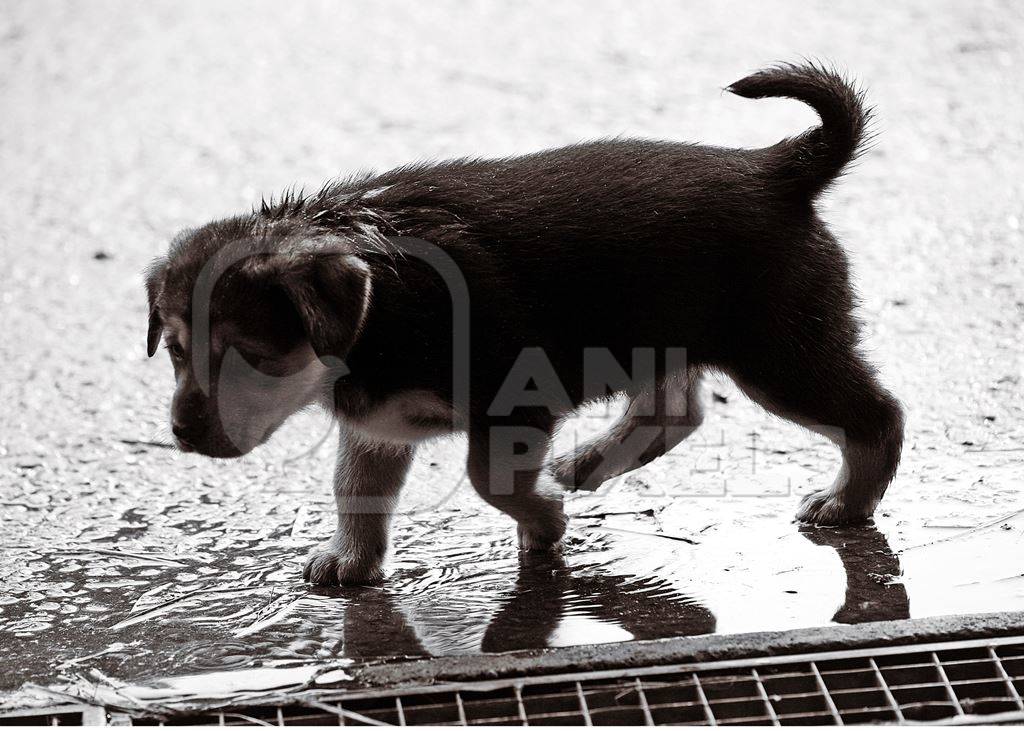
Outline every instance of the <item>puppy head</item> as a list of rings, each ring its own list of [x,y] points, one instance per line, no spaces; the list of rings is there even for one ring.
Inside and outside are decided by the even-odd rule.
[[[219,222],[179,235],[167,257],[154,262],[145,280],[149,299],[148,355],[153,356],[162,338],[175,371],[176,386],[170,415],[172,431],[179,448],[215,457],[239,457],[261,444],[293,413],[330,395],[333,380],[345,373],[343,360],[357,339],[369,307],[371,284],[369,269],[347,242],[282,221],[270,226],[249,217]]]

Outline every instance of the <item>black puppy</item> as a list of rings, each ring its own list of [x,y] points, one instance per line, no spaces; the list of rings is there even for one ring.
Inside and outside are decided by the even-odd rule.
[[[833,438],[843,453],[843,470],[833,485],[806,496],[797,517],[812,523],[845,524],[868,520],[896,471],[902,444],[902,412],[860,353],[847,256],[815,212],[814,201],[858,153],[868,120],[860,95],[834,72],[811,65],[775,67],[745,78],[728,88],[743,97],[793,97],[814,107],[823,125],[764,149],[748,150],[640,140],[597,141],[515,158],[420,164],[330,184],[314,195],[291,194],[252,213],[183,233],[148,273],[150,356],[163,335],[174,364],[177,384],[170,418],[180,448],[222,458],[244,454],[265,440],[291,413],[316,402],[331,410],[343,424],[335,486],[340,524],[332,540],[309,557],[304,575],[317,584],[379,580],[389,520],[418,441],[454,431],[469,432],[468,473],[480,497],[517,520],[522,549],[552,549],[566,527],[558,484],[590,488],[662,454],[691,433],[701,421],[700,376],[709,369],[724,371],[764,409]],[[631,398],[626,414],[607,434],[547,464],[548,441],[560,418],[585,402],[623,391]]]

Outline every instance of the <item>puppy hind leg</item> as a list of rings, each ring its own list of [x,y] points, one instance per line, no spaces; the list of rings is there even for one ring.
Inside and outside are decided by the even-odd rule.
[[[704,414],[700,371],[692,369],[684,376],[675,376],[660,382],[654,390],[642,392],[633,397],[622,417],[606,432],[580,445],[574,450],[555,459],[550,467],[554,477],[562,485],[576,489],[595,490],[604,482],[638,468],[665,454],[691,435],[702,422]]]
[[[895,474],[899,462],[903,437],[903,414],[898,402],[879,384],[872,370],[849,344],[838,348],[835,342],[817,348],[809,342],[796,358],[780,358],[776,351],[755,367],[731,373],[742,390],[768,411],[829,438],[841,451],[843,463],[839,474],[831,486],[812,492],[803,498],[796,517],[803,522],[820,525],[842,525],[863,523],[869,520]]]

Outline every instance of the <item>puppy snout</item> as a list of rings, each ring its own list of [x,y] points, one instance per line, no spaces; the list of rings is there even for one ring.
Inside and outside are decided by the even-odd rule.
[[[172,432],[179,442],[183,449],[190,450],[194,449],[201,436],[200,431],[193,426],[180,421],[174,420],[172,423]]]

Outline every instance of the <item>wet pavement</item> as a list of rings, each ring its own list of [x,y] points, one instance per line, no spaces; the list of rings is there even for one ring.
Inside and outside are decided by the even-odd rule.
[[[393,658],[464,654],[713,633],[733,633],[1024,608],[1024,398],[1022,394],[1024,137],[1018,79],[1024,55],[1024,13],[1016,3],[942,4],[921,1],[876,8],[870,18],[825,4],[802,6],[800,22],[772,3],[697,12],[673,5],[626,11],[619,6],[471,6],[440,21],[414,5],[391,15],[372,5],[308,6],[270,23],[273,5],[205,8],[199,4],[107,5],[23,4],[0,19],[0,90],[6,107],[0,142],[0,244],[5,262],[0,350],[0,691],[81,676],[151,684],[164,676]],[[476,499],[461,473],[466,445],[456,438],[421,449],[396,522],[387,579],[381,587],[321,590],[301,583],[303,555],[333,530],[330,483],[334,434],[325,417],[301,414],[262,449],[236,462],[215,462],[165,449],[170,364],[144,357],[145,308],[140,272],[178,228],[248,207],[261,193],[367,166],[381,167],[423,157],[524,151],[608,133],[690,138],[725,144],[766,145],[813,122],[796,103],[735,100],[717,90],[760,64],[800,53],[835,58],[866,80],[879,111],[879,144],[830,197],[824,212],[847,243],[859,279],[870,355],[909,413],[904,464],[870,529],[810,529],[791,522],[801,494],[832,480],[839,458],[822,439],[763,414],[726,381],[716,382],[709,417],[699,433],[661,460],[593,494],[569,498],[570,528],[563,557],[520,560],[511,523]],[[591,409],[559,435],[561,448],[607,424],[616,405]]]

